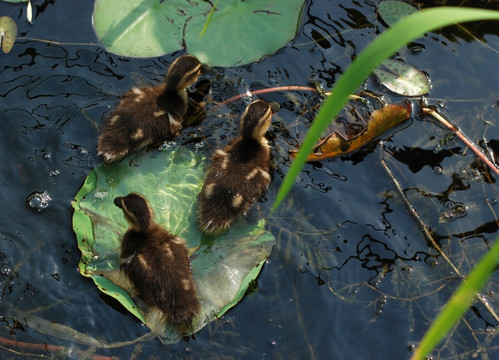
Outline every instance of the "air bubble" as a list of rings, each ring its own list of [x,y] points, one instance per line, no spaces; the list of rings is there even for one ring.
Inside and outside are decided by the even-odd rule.
[[[443,172],[443,168],[440,166],[436,166],[433,168],[434,172],[438,175],[441,175]]]
[[[36,213],[40,213],[44,211],[48,206],[50,201],[52,201],[52,199],[49,194],[45,189],[43,192],[34,192],[28,195],[27,199],[26,200],[26,206],[30,209]]]
[[[441,210],[440,217],[441,221],[445,222],[450,221],[452,221],[465,216],[467,215],[467,209],[465,205],[463,204],[455,204],[453,207],[448,210],[442,211]]]

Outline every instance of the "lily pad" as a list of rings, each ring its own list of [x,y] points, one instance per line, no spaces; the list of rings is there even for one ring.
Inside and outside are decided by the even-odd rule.
[[[413,6],[407,3],[399,1],[384,1],[379,4],[378,9],[379,14],[383,20],[387,25],[392,26],[397,22],[403,18],[417,11]]]
[[[383,61],[382,65],[374,70],[373,72],[382,84],[395,93],[404,96],[421,96],[427,94],[430,89],[430,82],[427,76],[421,71],[401,61],[390,59]]]
[[[117,0],[96,0],[93,15],[94,30],[106,49],[119,55],[134,57],[152,57],[164,55],[181,49],[183,41],[183,31],[187,20],[193,16],[210,11],[211,6],[208,2],[200,0],[171,0],[163,2],[156,0],[128,1]]]
[[[276,0],[230,1],[218,2],[205,33],[201,36],[213,6],[207,1],[195,0],[172,0],[161,2],[157,0],[144,0],[140,2],[113,0],[96,0],[93,14],[95,31],[104,46],[110,51],[120,55],[134,57],[146,57],[161,56],[182,49],[185,43],[187,51],[213,66],[231,66],[242,65],[257,61],[264,56],[273,54],[294,37],[298,28],[299,19],[305,0]]]
[[[15,42],[17,35],[17,25],[13,19],[7,16],[2,16],[0,19],[0,42],[2,49],[4,53],[9,53],[13,46]]]
[[[208,18],[208,14],[193,17],[187,23],[185,31],[185,41],[188,52],[194,54],[203,61],[213,65],[226,67],[242,65],[257,61],[266,55],[271,55],[284,46],[295,36],[298,26],[298,22],[304,2],[300,0],[253,0],[251,1],[226,1],[215,10],[205,34],[201,37],[199,36]]]
[[[159,331],[152,315],[145,310],[139,299],[135,298],[123,273],[119,271],[120,238],[127,229],[127,224],[120,209],[113,204],[113,199],[133,191],[143,194],[148,199],[155,214],[155,220],[172,233],[183,237],[189,249],[196,249],[191,258],[192,269],[201,304],[201,315],[193,321],[191,333],[199,330],[209,322],[221,316],[241,300],[251,281],[257,277],[276,239],[264,229],[266,221],[262,220],[255,223],[248,223],[242,220],[223,235],[216,237],[205,236],[197,230],[196,199],[202,185],[206,164],[205,157],[182,146],[173,150],[154,153],[138,153],[112,165],[101,164],[91,172],[72,203],[74,208],[73,225],[82,255],[78,268],[83,276],[92,278],[101,291],[118,300],[133,314],[152,329],[158,332],[163,342],[168,343],[179,341],[180,336],[174,326],[168,324]]]

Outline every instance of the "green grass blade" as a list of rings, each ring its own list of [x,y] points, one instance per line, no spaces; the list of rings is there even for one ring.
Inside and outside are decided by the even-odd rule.
[[[329,124],[339,112],[347,101],[350,94],[352,94],[381,62],[388,58],[400,48],[410,41],[421,36],[425,33],[442,27],[458,23],[481,20],[499,20],[499,11],[468,8],[438,7],[417,12],[401,20],[374,40],[351,64],[332,89],[333,94],[325,101],[310,128],[298,154],[292,164],[279,190],[272,208],[273,212],[284,199],[292,187],[306,161],[308,155]]]
[[[457,322],[468,309],[472,303],[477,293],[483,286],[490,275],[495,269],[499,263],[499,236],[493,246],[482,259],[464,282],[459,287],[445,306],[424,336],[421,342],[413,354],[410,360],[415,360],[424,359],[427,354],[429,354]]]
[[[202,30],[200,34],[199,33],[199,38],[201,38],[205,33],[210,23],[215,10],[220,0],[217,0],[215,4],[213,6],[209,14]]]

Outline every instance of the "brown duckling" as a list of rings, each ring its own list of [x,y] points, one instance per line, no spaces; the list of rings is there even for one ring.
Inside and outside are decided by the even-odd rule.
[[[120,266],[136,289],[140,298],[149,306],[158,308],[168,320],[178,323],[190,323],[200,310],[200,305],[189,261],[188,251],[183,241],[178,237],[171,234],[154,222],[152,209],[145,198],[135,192],[123,197],[114,198],[114,204],[123,210],[124,216],[130,226],[123,238],[121,247]]]
[[[226,231],[233,222],[244,214],[256,199],[260,198],[265,192],[271,181],[270,168],[270,149],[264,136],[270,125],[272,116],[280,108],[277,103],[269,104],[262,100],[256,100],[249,104],[242,115],[240,122],[240,136],[223,149],[216,150],[211,159],[204,184],[198,198],[198,206],[199,226],[202,231],[209,234],[216,234]]]
[[[209,70],[209,66],[200,62],[197,58],[191,55],[183,55],[175,60],[168,69],[165,82],[159,86],[153,87],[132,88],[123,98],[104,123],[101,135],[98,140],[98,153],[103,156],[106,163],[119,160],[131,152],[172,139],[178,136],[182,128],[183,119],[187,109],[187,88],[196,82],[199,76]]]

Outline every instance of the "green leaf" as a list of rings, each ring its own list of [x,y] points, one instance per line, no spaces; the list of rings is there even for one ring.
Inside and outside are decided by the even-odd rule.
[[[379,4],[378,8],[378,12],[381,17],[386,24],[390,26],[394,25],[395,23],[399,21],[403,18],[417,11],[413,6],[407,3],[399,1],[384,1]]]
[[[325,101],[310,128],[297,156],[293,162],[278,192],[272,209],[275,210],[284,199],[292,187],[295,181],[317,141],[326,129],[331,120],[337,115],[349,98],[371,73],[377,67],[401,47],[410,41],[430,31],[446,26],[461,22],[499,19],[499,11],[468,8],[438,7],[420,11],[408,16],[380,35],[360,53],[339,79],[332,90],[333,95]]]
[[[182,49],[183,45],[183,31],[187,20],[191,17],[209,11],[211,7],[208,2],[200,0],[171,0],[160,3],[159,0],[125,1],[121,0],[95,0],[93,19],[95,32],[105,47],[110,51],[120,55],[134,57],[150,57],[161,56]]]
[[[373,72],[382,84],[395,93],[406,96],[421,96],[427,94],[430,89],[430,83],[428,78],[424,73],[413,67],[399,60],[388,59],[383,62],[381,66],[373,70]]]
[[[234,225],[227,233],[217,237],[204,236],[197,228],[196,200],[202,185],[206,164],[205,157],[182,147],[173,150],[154,153],[141,153],[133,155],[120,162],[100,165],[88,176],[73,203],[74,210],[73,225],[82,255],[79,265],[80,274],[92,278],[101,291],[117,299],[132,313],[152,329],[156,329],[153,312],[147,312],[133,295],[133,289],[119,269],[120,236],[125,232],[128,226],[121,210],[113,204],[113,198],[133,192],[142,193],[148,199],[155,214],[155,220],[171,232],[184,238],[188,247],[196,250],[191,257],[191,264],[201,304],[201,316],[193,321],[193,332],[220,316],[240,301],[250,282],[256,278],[275,241],[273,235],[265,231],[265,221],[261,220],[257,223],[248,223],[243,220]],[[174,342],[180,339],[174,328],[169,325],[162,332],[162,342]]]
[[[424,359],[453,327],[473,302],[476,297],[477,292],[483,287],[487,279],[499,264],[499,238],[497,238],[493,246],[476,266],[466,279],[459,287],[447,303],[430,328],[425,334],[421,342],[410,359],[417,360]]]
[[[299,19],[303,5],[303,0],[255,0],[251,1],[227,1],[218,5],[206,30],[203,37],[198,36],[203,30],[209,14],[205,14],[191,18],[187,23],[185,31],[185,40],[187,51],[195,55],[203,61],[215,66],[227,67],[247,64],[258,61],[264,56],[271,55],[284,46],[295,36],[298,26]]]
[[[231,66],[248,64],[276,52],[295,36],[304,0],[280,0],[226,1],[218,3],[214,11],[209,2],[198,0],[171,0],[160,3],[159,0],[144,0],[140,2],[116,0],[96,0],[94,11],[94,28],[103,45],[111,52],[121,55],[135,57],[147,57],[160,56],[182,49],[184,42],[188,52],[213,66]]]
[[[4,53],[9,53],[13,46],[15,42],[17,35],[17,25],[13,19],[7,16],[2,16],[0,19],[0,42],[2,49]]]

